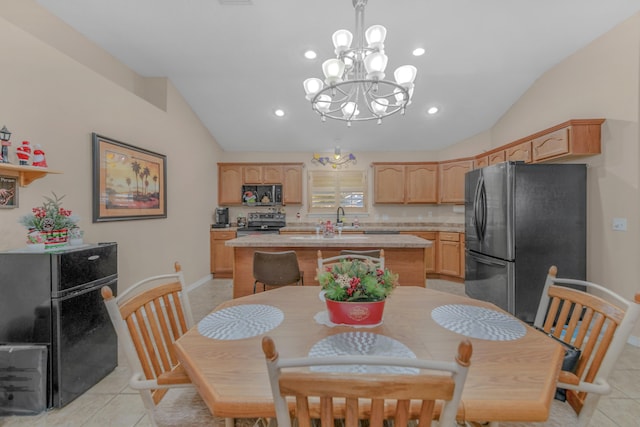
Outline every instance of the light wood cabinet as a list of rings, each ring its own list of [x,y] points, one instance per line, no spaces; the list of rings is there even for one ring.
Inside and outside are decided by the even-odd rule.
[[[485,167],[489,165],[489,159],[487,155],[480,157],[474,159],[473,164],[473,169],[477,169]]]
[[[462,261],[460,233],[446,232],[438,232],[437,247],[438,247],[436,261],[436,273],[438,273],[449,276],[459,277],[463,274]]]
[[[395,164],[373,164],[374,180],[374,203],[393,203],[400,204],[404,203],[404,179],[405,169],[403,165]]]
[[[533,162],[545,161],[559,158],[576,157],[598,154],[601,152],[601,124],[605,121],[602,119],[594,119],[592,120],[572,120],[539,133],[532,136],[531,140],[532,158]]]
[[[243,170],[243,184],[283,184],[283,167],[279,164],[274,164],[272,165],[266,164],[264,165],[246,165],[242,166]]]
[[[252,185],[269,184],[283,184],[283,204],[302,204],[302,163],[269,163],[265,164],[245,163],[218,163],[218,205],[242,205],[242,184]]]
[[[302,204],[303,196],[303,186],[302,182],[303,172],[303,168],[302,164],[296,164],[292,165],[286,165],[282,166],[283,174],[283,204]]]
[[[232,164],[218,164],[218,205],[240,205],[242,201],[243,169],[242,165]]]
[[[500,163],[505,161],[505,152],[506,151],[502,150],[501,151],[495,152],[488,155],[488,159],[489,165],[494,165],[492,164]]]
[[[469,159],[470,160],[460,160],[448,162],[443,162],[439,164],[440,199],[440,203],[445,203],[464,204],[464,197],[465,173],[473,169],[473,161]]]
[[[374,179],[374,203],[399,204],[420,204],[437,203],[438,199],[438,165],[434,162],[423,162],[419,163],[373,163]]]
[[[532,161],[531,141],[526,141],[506,149],[505,148],[506,158],[507,161],[523,161],[526,163],[531,163]]]
[[[233,263],[234,255],[233,248],[225,246],[225,242],[236,237],[236,231],[226,231],[212,230],[210,233],[210,269],[215,278],[228,278],[233,276]]]
[[[61,172],[50,170],[46,168],[22,165],[15,165],[8,163],[0,163],[0,175],[18,177],[18,182],[21,187],[25,187],[35,180],[43,177],[49,174],[60,174]]]

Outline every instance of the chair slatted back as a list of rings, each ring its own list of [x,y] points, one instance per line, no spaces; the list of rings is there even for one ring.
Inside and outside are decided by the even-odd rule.
[[[179,283],[172,283],[155,288],[128,301],[120,307],[121,314],[126,323],[144,372],[147,379],[153,379],[168,371],[172,370],[178,362],[173,346],[174,341],[184,334],[188,329],[186,318],[179,300],[179,294],[182,289]]]
[[[384,249],[379,249],[380,257],[376,257],[370,256],[354,253],[344,253],[348,251],[344,251],[339,255],[335,256],[326,258],[322,258],[322,253],[319,249],[317,253],[317,258],[318,272],[321,272],[335,264],[340,262],[344,260],[352,260],[357,259],[365,261],[370,261],[378,265],[378,268],[383,269],[385,268],[385,262]]]
[[[605,383],[613,368],[640,314],[640,294],[636,294],[635,301],[630,301],[595,283],[572,279],[557,278],[557,269],[554,265],[549,271],[534,324],[563,341],[580,349],[581,353],[574,375],[583,383]],[[579,415],[583,409],[590,393],[584,390],[566,390],[567,400]],[[574,288],[581,285],[587,292]],[[597,403],[597,398],[593,398],[593,406]],[[587,412],[592,413],[594,407],[590,407]]]
[[[280,359],[273,340],[269,337],[263,337],[263,344],[276,410],[278,426],[291,427],[291,412],[297,418],[299,427],[312,427],[312,419],[321,419],[321,426],[333,426],[336,420],[343,419],[346,427],[357,427],[360,420],[367,419],[371,427],[382,427],[385,420],[393,419],[395,426],[407,426],[410,420],[418,420],[419,425],[430,425],[440,408],[440,426],[453,427],[456,423],[456,416],[472,352],[471,343],[467,340],[460,343],[455,360],[450,362],[390,357],[358,356],[319,357],[288,359]],[[364,374],[337,372],[321,372],[297,368],[318,366],[359,365],[397,366],[430,370],[426,372],[400,374]],[[294,397],[295,403],[290,409],[285,397]],[[442,406],[436,405],[436,401],[442,401]]]
[[[103,288],[102,294],[110,316],[122,343],[124,352],[133,370],[141,372],[147,380],[157,380],[162,376],[166,376],[176,370],[179,364],[174,348],[174,342],[193,325],[193,321],[188,301],[184,293],[184,281],[179,264],[176,262],[176,273],[150,277],[136,283],[114,299],[109,288]],[[150,390],[153,401],[156,405],[167,392],[167,388]],[[175,381],[182,382],[189,380],[182,375]]]

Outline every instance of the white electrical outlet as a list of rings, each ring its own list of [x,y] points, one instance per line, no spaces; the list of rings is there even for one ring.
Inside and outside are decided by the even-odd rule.
[[[627,219],[625,218],[614,218],[613,221],[612,226],[613,230],[618,231],[626,231],[627,229]]]

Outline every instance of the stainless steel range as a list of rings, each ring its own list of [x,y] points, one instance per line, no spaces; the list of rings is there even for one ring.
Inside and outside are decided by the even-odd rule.
[[[286,226],[286,214],[282,213],[268,212],[255,212],[248,214],[246,227],[238,228],[237,233],[237,237],[245,236],[254,234],[279,234],[279,229]]]

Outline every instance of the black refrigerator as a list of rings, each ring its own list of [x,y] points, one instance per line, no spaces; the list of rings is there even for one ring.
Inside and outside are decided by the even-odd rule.
[[[46,407],[62,407],[79,396],[111,372],[117,366],[117,336],[108,316],[100,291],[103,286],[110,286],[115,295],[117,291],[117,245],[112,243],[65,247],[59,250],[36,253],[22,250],[0,252],[0,348],[9,352],[22,348],[46,348],[46,390],[43,397]],[[0,410],[0,414],[29,413],[30,408],[22,404],[36,401],[35,388],[17,384],[18,378],[38,367],[20,366],[18,375],[15,366],[4,366],[2,361],[0,368]]]
[[[561,276],[585,280],[586,273],[586,164],[527,164],[520,162],[504,162],[468,172],[465,177],[465,292],[470,297],[490,302],[528,323],[533,323],[549,266],[556,265]]]

